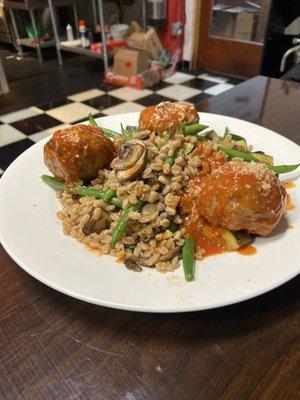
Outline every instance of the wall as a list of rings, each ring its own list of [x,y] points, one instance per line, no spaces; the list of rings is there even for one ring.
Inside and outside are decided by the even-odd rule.
[[[195,12],[195,8],[197,5],[197,0],[186,0],[185,7],[185,17],[186,21],[184,31],[184,35],[183,56],[183,60],[185,61],[189,61],[191,60],[192,52],[192,48],[193,26],[193,20]]]

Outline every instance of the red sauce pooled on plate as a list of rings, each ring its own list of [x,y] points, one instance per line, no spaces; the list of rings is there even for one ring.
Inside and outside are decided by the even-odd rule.
[[[251,245],[247,245],[245,246],[244,246],[237,250],[238,253],[242,255],[248,256],[253,255],[257,253],[257,249],[253,246]]]

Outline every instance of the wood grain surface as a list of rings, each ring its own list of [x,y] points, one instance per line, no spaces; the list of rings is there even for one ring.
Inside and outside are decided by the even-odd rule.
[[[215,310],[182,314],[149,314],[120,311],[87,304],[58,293],[33,279],[16,265],[0,246],[0,400],[33,399],[111,399],[134,400],[144,399],[263,400],[300,399],[299,350],[300,312],[299,277],[265,295],[243,303]],[[257,77],[219,96],[199,105],[200,109],[241,117],[269,127],[299,142],[300,111],[300,90],[289,83]],[[274,117],[274,110],[282,116]]]

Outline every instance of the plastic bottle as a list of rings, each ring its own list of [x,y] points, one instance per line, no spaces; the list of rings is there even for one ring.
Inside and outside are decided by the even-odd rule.
[[[79,35],[81,42],[81,46],[85,48],[88,47],[87,45],[86,36],[85,38],[86,28],[85,21],[83,20],[79,20]]]
[[[69,23],[66,28],[67,40],[68,41],[73,41],[74,39],[72,26]]]

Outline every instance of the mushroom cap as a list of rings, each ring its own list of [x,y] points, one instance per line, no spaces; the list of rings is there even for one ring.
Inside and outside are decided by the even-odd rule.
[[[137,177],[142,171],[145,165],[146,159],[146,147],[145,143],[141,140],[137,139],[132,139],[125,142],[120,146],[119,150],[118,157],[113,160],[111,166],[115,171],[117,180],[121,183],[128,181]]]

